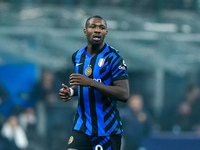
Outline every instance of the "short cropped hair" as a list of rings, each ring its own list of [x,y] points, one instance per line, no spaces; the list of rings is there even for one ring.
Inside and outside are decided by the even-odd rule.
[[[86,21],[85,26],[86,28],[88,21],[89,23],[89,20],[93,18],[97,18],[102,19],[105,23],[105,24],[107,28],[107,23],[105,19],[102,17],[98,15],[94,15],[96,16],[89,17]]]

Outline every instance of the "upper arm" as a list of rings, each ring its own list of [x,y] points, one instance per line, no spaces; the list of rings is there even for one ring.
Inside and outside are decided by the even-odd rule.
[[[119,93],[122,100],[125,102],[129,99],[130,94],[129,87],[129,83],[128,79],[123,79],[125,80],[117,80],[113,82],[113,86],[118,86],[121,90],[121,92]]]
[[[129,96],[129,84],[127,71],[127,67],[125,62],[121,56],[119,52],[117,53],[116,53],[114,58],[111,63],[111,69],[112,79],[112,83],[114,86],[118,86],[120,90],[120,94],[119,92],[120,97],[124,102],[128,100]]]
[[[116,81],[117,80],[123,80],[128,78],[127,69],[126,63],[125,62],[119,53],[117,53],[113,56],[114,58],[112,60],[111,64],[111,68],[112,82]]]

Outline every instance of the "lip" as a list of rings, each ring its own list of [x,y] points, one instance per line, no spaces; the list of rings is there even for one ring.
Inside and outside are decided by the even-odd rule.
[[[95,41],[99,41],[101,39],[101,35],[93,35],[93,40]]]

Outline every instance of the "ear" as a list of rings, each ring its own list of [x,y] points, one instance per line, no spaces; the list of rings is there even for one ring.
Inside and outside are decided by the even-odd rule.
[[[86,29],[83,29],[83,32],[86,37],[87,35],[87,33]]]
[[[106,33],[105,36],[107,36],[108,32],[106,29]]]

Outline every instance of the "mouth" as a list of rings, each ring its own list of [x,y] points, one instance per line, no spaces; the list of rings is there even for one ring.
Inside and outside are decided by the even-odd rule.
[[[101,40],[101,36],[99,35],[94,35],[93,38],[94,41],[100,41]]]

